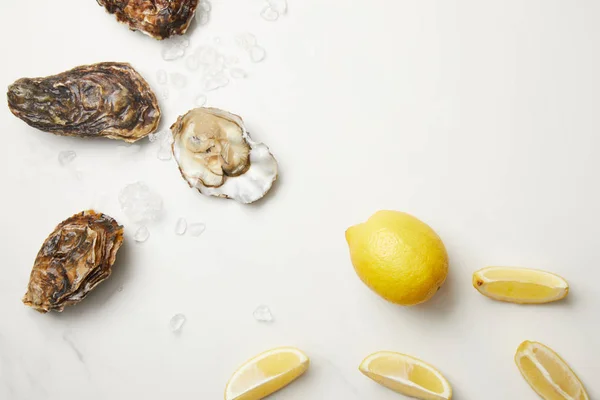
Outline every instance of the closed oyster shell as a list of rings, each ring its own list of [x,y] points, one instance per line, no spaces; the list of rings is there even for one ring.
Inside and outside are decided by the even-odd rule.
[[[199,2],[198,0],[97,0],[100,6],[104,6],[108,13],[115,14],[118,21],[128,25],[131,30],[138,30],[156,39],[160,40],[165,39],[173,35],[181,35],[185,33],[188,28],[190,23],[194,16]]]
[[[157,129],[161,115],[156,96],[141,75],[127,63],[106,62],[80,67],[52,76],[40,78],[22,78],[10,85],[7,94],[9,108],[13,114],[31,126],[44,131],[65,136],[96,137],[105,137],[133,142],[148,135]]]
[[[112,266],[115,261],[117,252],[123,241],[123,228],[112,218],[106,215],[89,210],[77,214],[60,223],[45,241],[37,255],[31,274],[27,292],[23,299],[23,303],[43,313],[53,310],[61,312],[66,306],[78,303],[86,297],[89,292],[101,282],[110,276]]]
[[[173,138],[172,150],[182,175],[191,187],[198,189],[203,195],[232,199],[245,204],[252,203],[262,198],[271,188],[278,176],[278,163],[265,144],[253,141],[246,129],[243,120],[237,115],[215,108],[196,108],[179,117],[171,127]]]

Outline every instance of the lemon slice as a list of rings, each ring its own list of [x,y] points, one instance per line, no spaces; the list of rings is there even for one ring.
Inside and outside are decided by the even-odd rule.
[[[233,374],[228,383],[225,390],[225,400],[259,400],[283,388],[303,374],[307,369],[309,365],[309,358],[301,351],[295,348],[290,347],[274,348],[251,359],[245,363]]]
[[[541,304],[560,300],[567,296],[569,288],[567,282],[559,276],[545,271],[523,268],[489,267],[479,270],[473,274],[473,286],[482,294],[493,299],[501,301],[523,304]]]
[[[535,342],[525,341],[518,347],[515,357],[515,361],[523,376],[532,388],[545,400],[590,400],[581,382],[575,374],[561,357],[548,347],[540,343]]]
[[[368,377],[382,385],[401,394],[415,398],[425,400],[448,400],[452,398],[452,390],[448,381],[443,377],[441,373],[431,366],[424,362],[415,358],[402,354],[393,352],[382,351],[373,354],[367,357],[359,366],[359,370]]]

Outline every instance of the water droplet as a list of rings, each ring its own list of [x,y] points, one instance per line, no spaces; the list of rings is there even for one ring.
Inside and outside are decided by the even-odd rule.
[[[184,56],[187,48],[189,45],[189,39],[184,36],[176,36],[163,41],[163,45],[161,53],[162,57],[165,61],[170,61],[178,59]]]
[[[170,320],[169,326],[172,332],[176,333],[181,332],[182,329],[186,321],[186,319],[185,315],[181,314],[175,314]]]
[[[243,79],[247,77],[248,76],[245,70],[244,70],[240,68],[233,68],[229,70],[231,77],[235,79]]]
[[[206,103],[207,101],[207,97],[205,94],[201,94],[197,96],[195,100],[195,105],[199,107],[203,107]]]
[[[146,226],[142,226],[135,232],[134,239],[137,243],[142,243],[148,240],[150,233],[147,227]]]
[[[161,69],[157,71],[156,75],[157,79],[157,82],[162,85],[166,84],[168,80],[167,72],[165,70]]]
[[[187,221],[183,218],[179,218],[176,224],[175,229],[175,233],[178,235],[184,235],[187,229]]]
[[[261,12],[261,16],[264,20],[272,22],[277,21],[279,17],[279,12],[274,9],[269,5],[267,5]]]
[[[77,156],[76,152],[72,150],[66,150],[68,151],[63,151],[59,152],[58,157],[58,161],[61,166],[65,166],[69,164],[74,161]]]
[[[287,13],[288,3],[287,5],[287,0],[266,0],[267,4],[275,11],[280,15],[283,15]]]
[[[184,75],[180,73],[175,72],[170,74],[170,79],[174,87],[178,89],[182,89],[186,86],[187,82],[187,77]]]
[[[257,40],[255,36],[251,33],[242,33],[244,34],[237,35],[235,39],[236,43],[240,48],[248,50],[249,49],[257,45]]]
[[[260,62],[264,60],[266,56],[266,50],[263,48],[259,46],[254,46],[249,50],[250,58],[252,62],[256,63]]]
[[[273,321],[273,316],[268,306],[264,305],[259,305],[261,306],[257,307],[253,313],[253,316],[256,321],[262,322],[266,322],[268,323]]]
[[[201,235],[206,229],[206,225],[203,223],[194,223],[189,225],[188,226],[188,231],[191,236],[197,237]]]

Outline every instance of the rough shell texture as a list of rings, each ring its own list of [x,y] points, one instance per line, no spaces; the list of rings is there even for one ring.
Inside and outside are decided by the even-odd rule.
[[[237,115],[215,108],[196,108],[179,117],[171,127],[174,141],[172,147],[174,157],[177,162],[182,176],[192,188],[197,188],[203,195],[232,199],[245,204],[253,203],[266,195],[278,177],[278,163],[265,144],[253,141],[246,129],[243,120]],[[216,121],[206,121],[206,115],[212,116]],[[222,159],[219,163],[212,162],[215,157]],[[247,147],[248,153],[244,152]]]
[[[160,118],[160,111],[156,97],[147,83],[129,64],[123,63],[106,62],[87,66],[81,66],[54,76],[39,78],[23,78],[10,85],[7,94],[9,108],[13,114],[35,128],[58,135],[88,137],[105,137],[133,142],[157,130]]]
[[[90,291],[102,281],[108,278],[111,273],[111,268],[116,258],[116,254],[123,241],[123,228],[112,217],[89,210],[77,214],[60,223],[45,241],[36,258],[31,274],[27,292],[23,299],[23,303],[43,313],[53,310],[62,311],[65,306],[75,304],[83,300]]]
[[[198,4],[198,0],[97,0],[100,5],[105,7],[108,12],[115,15],[118,21],[127,24],[131,30],[139,30],[152,37],[161,40],[171,36],[184,34],[188,28],[190,23],[194,16]]]

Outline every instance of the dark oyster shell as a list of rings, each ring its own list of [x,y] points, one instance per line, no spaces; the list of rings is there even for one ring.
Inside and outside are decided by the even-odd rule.
[[[81,66],[57,75],[41,78],[23,78],[10,85],[7,94],[9,108],[13,114],[31,126],[44,131],[66,136],[95,137],[99,136],[133,142],[157,130],[160,118],[160,111],[156,97],[145,80],[127,63],[106,62],[87,66]]]
[[[77,214],[60,223],[45,241],[36,258],[31,274],[27,292],[23,299],[23,303],[43,313],[53,310],[62,312],[65,306],[75,304],[83,300],[90,291],[102,281],[108,278],[118,250],[123,242],[123,228],[112,218],[106,215],[89,210]]]
[[[108,12],[115,15],[118,21],[129,25],[131,30],[139,30],[148,35],[156,39],[162,40],[174,35],[180,35],[185,33],[196,11],[199,1],[197,0],[96,0],[100,5],[105,7]]]

